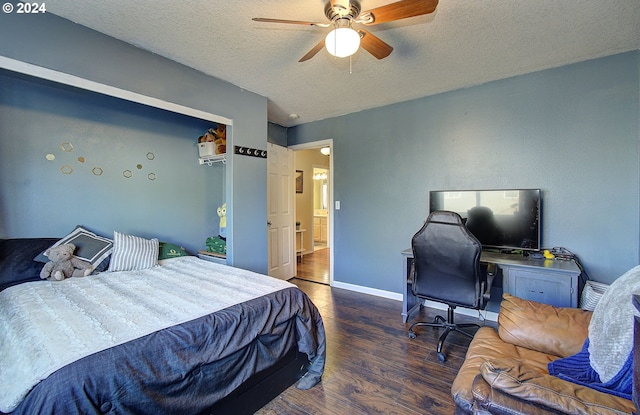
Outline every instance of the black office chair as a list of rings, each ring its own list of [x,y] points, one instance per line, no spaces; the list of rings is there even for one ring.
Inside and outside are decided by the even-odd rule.
[[[438,340],[437,355],[440,362],[444,362],[446,358],[442,351],[443,343],[450,332],[455,331],[473,338],[473,335],[461,329],[480,325],[476,324],[456,324],[454,317],[454,311],[457,306],[479,310],[484,309],[489,299],[493,272],[482,273],[480,264],[481,244],[468,230],[459,214],[447,211],[436,211],[431,213],[423,226],[412,238],[412,247],[414,258],[410,276],[413,294],[422,300],[430,300],[448,304],[447,319],[439,315],[431,322],[417,322],[411,325],[408,332],[410,338],[416,338],[414,328],[418,326],[428,326],[446,329]]]

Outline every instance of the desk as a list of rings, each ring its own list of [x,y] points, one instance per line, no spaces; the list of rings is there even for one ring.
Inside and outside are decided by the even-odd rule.
[[[523,298],[560,307],[578,307],[578,282],[581,272],[575,261],[535,259],[514,254],[502,254],[482,251],[480,262],[485,264],[492,263],[496,265],[498,274],[496,277],[502,276],[502,292]],[[403,258],[403,306],[402,310],[403,322],[407,322],[410,316],[420,306],[420,300],[412,294],[411,287],[408,280],[413,255],[412,248],[401,251]]]

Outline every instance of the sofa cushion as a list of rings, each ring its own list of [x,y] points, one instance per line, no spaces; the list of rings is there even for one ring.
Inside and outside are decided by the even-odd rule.
[[[452,396],[456,405],[466,413],[473,413],[472,407],[474,398],[472,392],[472,385],[475,377],[479,374],[480,366],[487,360],[503,358],[511,358],[524,360],[541,373],[547,373],[547,364],[557,357],[521,347],[504,342],[499,336],[495,329],[488,327],[482,327],[476,333],[468,348],[465,360],[452,385]]]
[[[474,410],[473,415],[487,414],[498,415],[557,415],[558,412],[550,408],[545,408],[532,402],[517,398],[511,395],[504,393],[497,389],[492,388],[484,379],[479,372],[473,382]]]
[[[596,413],[606,415],[615,415],[628,414],[634,411],[635,407],[631,401],[600,392],[593,389],[572,383],[541,372],[537,369],[529,366],[520,359],[495,359],[484,362],[480,368],[480,372],[485,381],[493,388],[511,396],[550,408],[560,413],[573,414],[579,414]]]
[[[500,338],[509,343],[560,357],[570,356],[580,351],[588,334],[588,328],[591,317],[591,312],[579,309],[569,308],[559,308],[549,305],[523,299],[504,293],[500,308],[498,320]]]
[[[618,278],[611,284],[594,309],[592,319],[589,326],[589,350],[591,366],[598,374],[602,382],[606,383],[613,379],[623,368],[633,348],[633,316],[637,313],[632,303],[632,294],[640,294],[640,266],[637,266]]]

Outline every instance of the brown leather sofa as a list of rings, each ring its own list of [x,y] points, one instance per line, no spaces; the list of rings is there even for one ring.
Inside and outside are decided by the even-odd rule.
[[[452,396],[456,405],[456,414],[630,414],[636,410],[632,401],[601,392],[548,375],[547,365],[550,361],[578,353],[587,337],[591,313],[580,309],[560,308],[521,299],[504,293],[498,320],[498,331],[490,327],[483,327],[477,331],[469,347],[465,360],[452,385]]]

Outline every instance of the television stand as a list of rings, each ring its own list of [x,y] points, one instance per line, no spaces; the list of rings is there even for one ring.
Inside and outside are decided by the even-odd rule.
[[[495,264],[497,268],[496,280],[502,275],[502,291],[521,298],[561,307],[578,307],[578,283],[581,271],[577,264],[571,260],[557,260],[537,259],[517,254],[508,254],[482,251],[480,262],[484,264]],[[412,313],[419,308],[419,299],[413,295],[408,280],[413,254],[411,248],[401,251],[403,258],[403,275],[404,281],[402,317],[405,324]],[[497,304],[488,303],[487,309],[498,309],[500,297]]]

